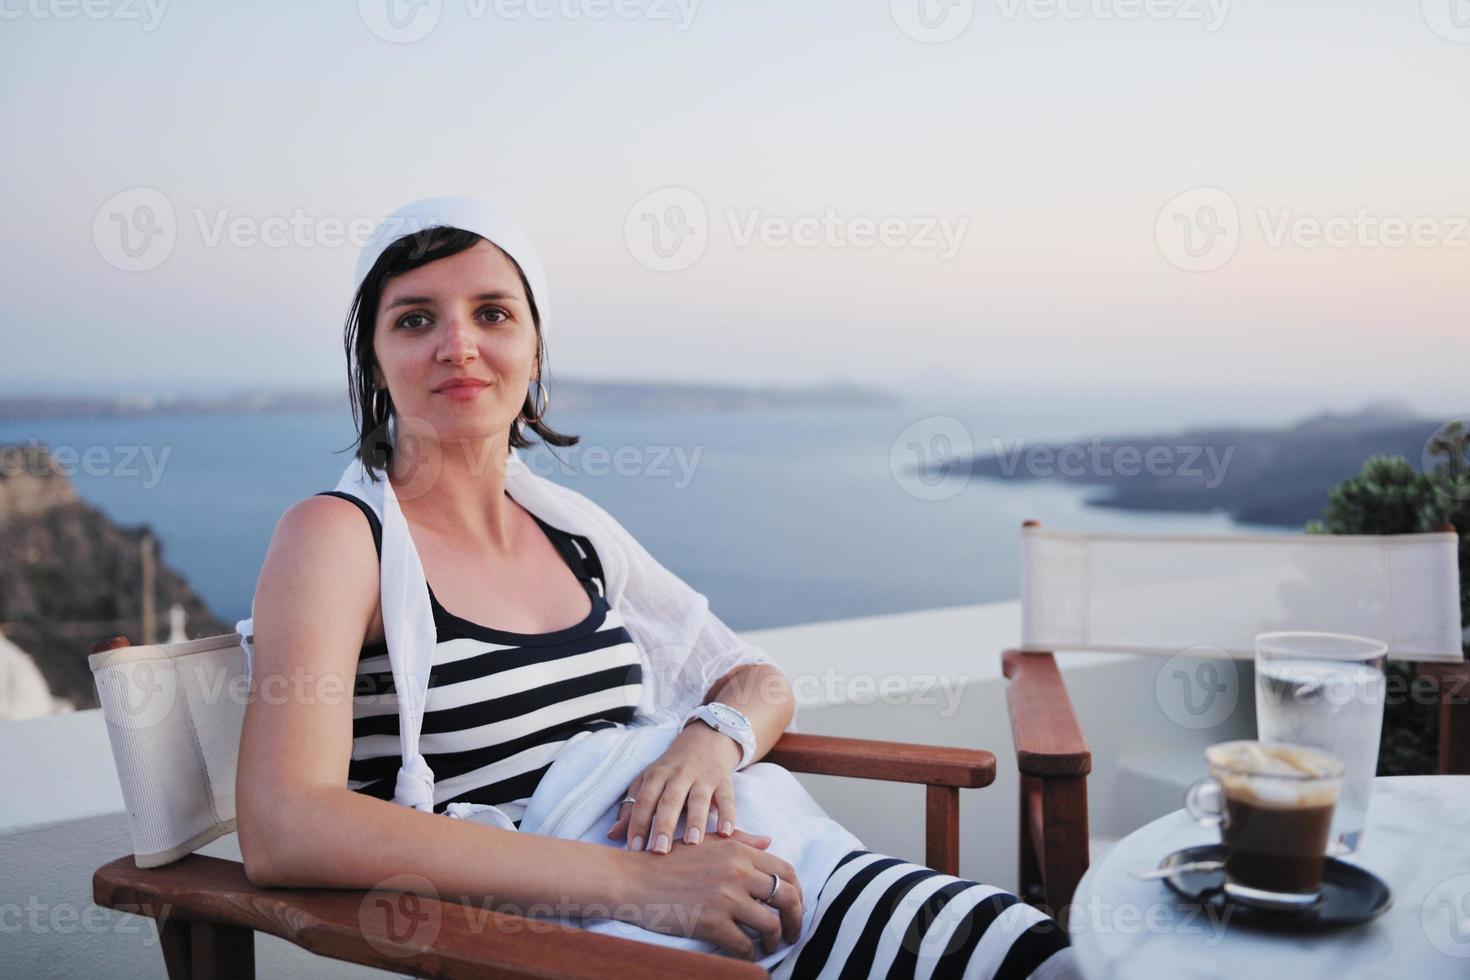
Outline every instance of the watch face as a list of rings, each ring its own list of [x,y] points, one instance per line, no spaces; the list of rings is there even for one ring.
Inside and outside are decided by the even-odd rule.
[[[741,728],[748,727],[749,723],[743,714],[723,704],[713,703],[708,706],[712,714],[723,723]]]

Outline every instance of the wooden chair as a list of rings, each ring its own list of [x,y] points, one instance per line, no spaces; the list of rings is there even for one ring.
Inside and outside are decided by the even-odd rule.
[[[1255,634],[1274,629],[1334,629],[1382,637],[1421,675],[1437,680],[1440,716],[1439,773],[1470,774],[1470,670],[1462,650],[1456,529],[1447,524],[1434,534],[1397,536],[1253,535],[1177,536],[1043,532],[1039,521],[1025,521],[1022,530],[1023,648],[1002,655],[1020,780],[1020,895],[1034,904],[1066,906],[1088,864],[1088,823],[1085,778],[1091,768],[1090,756],[1051,650],[1174,653],[1192,646],[1211,646],[1222,654],[1251,659]],[[1218,576],[1236,587],[1222,596]]]
[[[701,976],[707,980],[766,977],[760,966],[721,955],[685,951],[400,892],[262,889],[250,885],[240,863],[191,853],[201,845],[234,829],[232,784],[225,790],[223,775],[206,771],[221,760],[203,758],[197,786],[170,789],[203,799],[170,816],[179,846],[150,845],[149,853],[122,856],[95,871],[92,894],[97,905],[155,918],[169,978],[254,977],[253,933],[265,931],[325,957],[413,974],[438,977],[637,978]],[[1022,825],[1022,841],[1042,844],[1029,867],[1051,888],[1031,889],[1031,897],[1048,909],[1066,904],[1086,863],[1087,838],[1084,779],[1091,762],[1051,657],[1008,658],[1006,667],[1018,761],[1028,792],[1042,801],[1037,823]],[[959,868],[959,789],[987,787],[995,778],[995,757],[988,751],[792,733],[786,733],[764,758],[793,772],[926,784],[925,822],[926,864],[955,876]],[[91,661],[103,694],[102,670],[137,666],[117,659],[139,656],[157,670],[176,670],[174,698],[190,709],[186,672],[170,666],[196,655],[215,657],[214,665],[233,664],[229,638],[128,650],[126,637],[97,643]],[[114,734],[114,750],[128,799],[127,764]],[[405,922],[433,922],[433,929],[403,929]]]

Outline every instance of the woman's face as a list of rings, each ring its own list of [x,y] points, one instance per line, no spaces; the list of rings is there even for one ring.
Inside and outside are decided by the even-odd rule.
[[[482,240],[467,250],[428,263],[391,279],[384,288],[377,314],[373,341],[379,384],[389,391],[401,428],[411,418],[413,430],[435,440],[482,439],[509,430],[524,404],[530,380],[537,375],[537,334],[521,278],[511,260],[496,246]],[[468,380],[475,384],[456,388],[451,382]]]

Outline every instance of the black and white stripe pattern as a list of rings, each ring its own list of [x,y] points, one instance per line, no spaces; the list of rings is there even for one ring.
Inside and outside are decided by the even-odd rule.
[[[453,615],[429,592],[437,631],[419,747],[435,776],[434,808],[441,812],[451,802],[487,803],[501,808],[517,826],[539,781],[564,746],[590,732],[631,722],[643,691],[640,655],[619,612],[607,604],[598,560],[589,540],[556,529],[536,519],[581,582],[590,602],[589,614],[578,624],[548,633],[522,634],[488,628]],[[398,703],[385,642],[363,646],[356,672],[349,788],[391,800],[400,758]],[[368,506],[348,496],[366,515],[379,542],[379,522]]]
[[[772,980],[853,980],[870,977],[922,980],[945,978],[1058,978],[1074,976],[1068,941],[1059,924],[1006,891],[863,849],[846,855],[823,886],[818,897],[816,925],[771,972]]]
[[[605,609],[601,625],[585,636],[551,645],[516,645],[441,634],[433,658],[419,746],[435,776],[435,809],[440,810],[452,801],[496,804],[517,824],[539,780],[562,748],[579,735],[631,721],[642,691],[639,655],[616,610]],[[390,799],[400,763],[398,706],[386,653],[364,657],[358,665],[349,787]]]

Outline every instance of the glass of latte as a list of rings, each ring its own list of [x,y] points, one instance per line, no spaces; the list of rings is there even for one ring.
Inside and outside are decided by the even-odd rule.
[[[1344,766],[1339,759],[1319,750],[1298,745],[1241,740],[1217,744],[1206,749],[1210,775],[1191,786],[1186,795],[1186,809],[1198,822],[1219,828],[1224,852],[1225,894],[1244,903],[1268,908],[1297,909],[1313,906],[1319,899],[1334,811],[1341,788]]]

